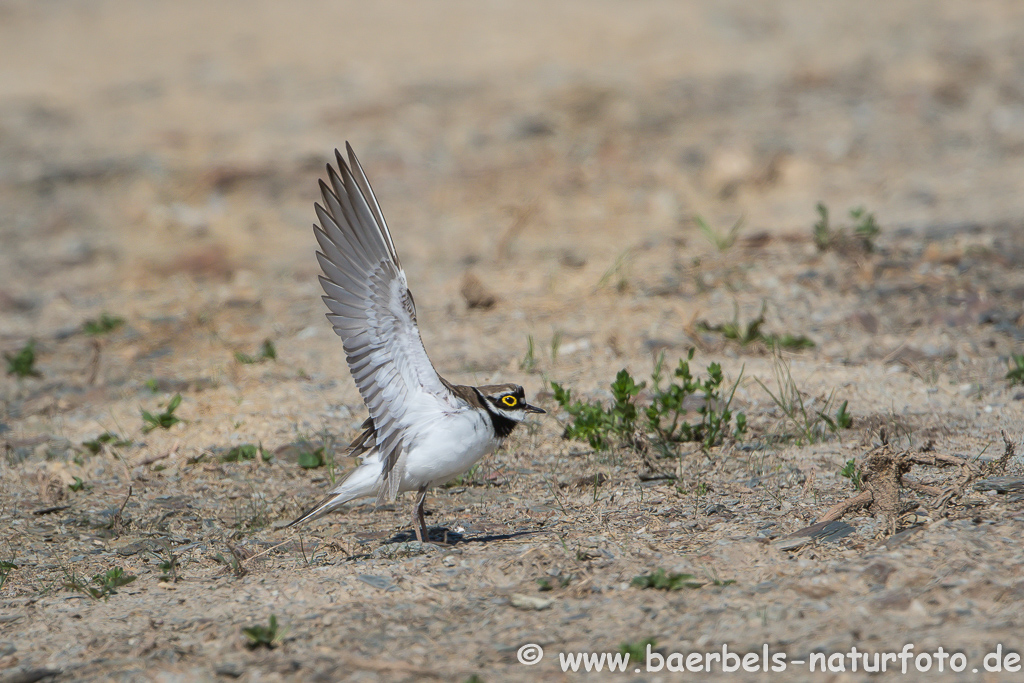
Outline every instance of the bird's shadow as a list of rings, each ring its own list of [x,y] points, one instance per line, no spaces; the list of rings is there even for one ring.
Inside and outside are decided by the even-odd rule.
[[[533,530],[515,531],[507,533],[499,533],[471,535],[451,530],[446,527],[428,527],[429,543],[442,546],[453,546],[468,543],[486,543],[514,539],[543,532],[541,530]],[[397,533],[383,543],[387,544],[412,542],[417,540],[414,530],[409,530]]]

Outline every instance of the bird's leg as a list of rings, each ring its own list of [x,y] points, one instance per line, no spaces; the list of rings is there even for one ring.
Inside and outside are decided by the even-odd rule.
[[[425,498],[427,489],[426,484],[419,489],[419,496],[418,501],[414,509],[414,516],[415,533],[418,541],[423,542],[429,542],[429,535],[425,520],[424,509]]]

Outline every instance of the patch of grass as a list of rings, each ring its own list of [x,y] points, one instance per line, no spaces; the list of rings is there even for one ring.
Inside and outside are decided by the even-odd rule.
[[[16,354],[4,353],[4,357],[7,362],[7,367],[6,374],[15,376],[21,379],[28,377],[41,377],[42,375],[35,367],[36,358],[35,349],[35,340],[30,340]]]
[[[269,618],[267,626],[259,625],[243,628],[242,632],[248,640],[247,645],[250,649],[255,649],[259,647],[273,648],[280,644],[289,629],[280,629],[276,616],[272,614]]]
[[[806,336],[793,334],[788,332],[781,335],[763,333],[760,328],[765,322],[765,316],[766,306],[763,305],[757,318],[744,325],[740,323],[737,308],[732,321],[714,326],[702,321],[697,324],[698,329],[706,332],[719,333],[726,339],[737,341],[740,345],[745,346],[754,342],[761,342],[771,349],[776,348],[795,350],[813,348],[816,344]]]
[[[131,440],[121,439],[118,434],[107,431],[100,435],[95,439],[82,442],[82,446],[94,455],[99,453],[105,445],[109,444],[116,448],[125,448],[132,445]]]
[[[663,388],[665,377],[663,373],[664,355],[660,356],[651,375],[652,387],[650,402],[641,413],[635,399],[647,385],[646,381],[637,383],[627,370],[620,370],[610,388],[614,399],[608,408],[598,402],[573,401],[571,391],[555,382],[551,383],[556,402],[574,419],[566,428],[562,437],[587,441],[596,451],[606,450],[618,444],[635,445],[639,436],[650,436],[654,445],[665,451],[673,451],[676,444],[683,442],[699,442],[706,451],[714,446],[726,435],[735,418],[734,439],[746,432],[746,416],[742,413],[734,415],[730,406],[743,373],[725,397],[722,386],[724,381],[722,369],[718,362],[708,365],[706,378],[694,377],[690,369],[695,350],[691,348],[686,359],[681,359],[668,382]],[[684,405],[688,397],[697,395],[704,399],[696,411],[700,419],[694,423],[685,419],[688,410]]]
[[[519,367],[522,372],[532,373],[536,367],[535,346],[534,339],[532,335],[528,335],[527,340],[527,348],[523,358],[520,362]]]
[[[826,205],[822,202],[817,202],[816,209],[820,219],[814,224],[812,233],[815,245],[819,251],[826,251],[831,247],[835,237],[832,232],[829,219],[829,211]]]
[[[736,580],[730,579],[723,580],[716,577],[711,577],[710,585],[718,587],[722,587],[736,584]]]
[[[720,232],[713,228],[706,222],[702,216],[696,214],[693,218],[694,222],[705,238],[721,252],[725,252],[734,245],[743,225],[743,218],[738,219],[726,232]]]
[[[599,280],[596,288],[601,289],[610,285],[614,287],[617,292],[622,293],[626,292],[629,287],[628,279],[631,260],[633,255],[631,249],[627,249],[618,255],[612,265],[605,272]]]
[[[855,221],[853,234],[861,241],[865,248],[869,252],[874,250],[874,239],[878,237],[881,233],[881,229],[877,223],[873,213],[868,212],[862,207],[858,207],[850,210],[850,217]]]
[[[1009,370],[1004,379],[1008,381],[1011,386],[1015,384],[1024,384],[1024,354],[1012,354],[1009,365]]]
[[[15,563],[8,561],[0,561],[0,589],[2,589],[8,578],[11,572],[19,568]]]
[[[273,455],[267,453],[263,450],[262,445],[255,445],[250,443],[246,443],[231,448],[219,459],[223,462],[241,462],[254,460],[259,454],[264,461],[268,461]],[[301,460],[302,454],[299,455]]]
[[[743,370],[725,400],[722,395],[723,374],[720,364],[712,363],[708,366],[706,379],[695,378],[691,373],[689,364],[696,352],[691,347],[685,360],[681,359],[666,387],[662,389],[664,353],[660,355],[652,375],[653,393],[650,406],[645,411],[649,429],[657,436],[656,443],[667,445],[683,442],[700,442],[705,450],[709,449],[722,439],[732,422],[733,414],[730,405],[743,374]],[[701,419],[697,422],[691,423],[684,418],[688,410],[684,407],[687,396],[700,395],[704,401],[696,410]],[[737,416],[733,436],[738,439],[746,430],[746,415],[740,412]]]
[[[658,568],[649,574],[636,576],[629,585],[642,589],[653,589],[671,591],[686,589],[698,589],[706,585],[719,586],[727,586],[735,584],[735,579],[723,580],[712,574],[708,574],[707,580],[703,580],[689,573],[668,573],[662,568]]]
[[[553,590],[556,586],[560,588],[564,588],[569,586],[575,577],[573,574],[560,574],[554,577],[543,577],[536,580],[539,591],[544,592]]]
[[[847,411],[848,405],[848,401],[844,400],[840,405],[836,413],[834,420],[837,429],[850,429],[853,425],[853,416]]]
[[[238,552],[229,543],[230,552],[227,556],[219,552],[214,555],[213,560],[218,563],[225,565],[237,579],[247,575],[247,570],[244,566]]]
[[[841,227],[836,228],[831,225],[827,206],[820,201],[815,207],[820,219],[814,224],[812,234],[814,242],[818,250],[823,252],[833,248],[849,245],[852,240],[865,252],[871,252],[875,249],[874,241],[882,232],[873,213],[869,212],[863,207],[857,207],[849,210],[849,217],[853,222],[851,226]],[[847,229],[851,229],[852,237],[847,236]]]
[[[130,574],[126,574],[121,567],[114,567],[105,572],[94,575],[89,583],[76,578],[73,571],[67,576],[65,587],[82,593],[96,600],[103,599],[104,601],[108,600],[110,595],[116,594],[117,589],[133,582],[137,577]]]
[[[551,358],[552,362],[557,362],[563,336],[561,331],[557,331],[552,335],[551,346]]]
[[[112,332],[125,324],[124,318],[110,315],[104,311],[98,319],[92,319],[88,320],[83,323],[82,330],[85,334],[93,336],[100,336]]]
[[[143,433],[147,433],[157,428],[168,429],[182,420],[174,415],[175,410],[179,407],[182,401],[181,393],[177,393],[169,402],[163,412],[156,415],[144,410],[140,411],[143,421]]]
[[[150,378],[144,382],[144,386],[150,390],[154,394],[158,393],[159,389],[159,381],[154,378]]]
[[[481,463],[477,462],[471,468],[461,475],[447,482],[442,486],[445,488],[450,488],[462,486],[467,486],[473,483],[475,477],[480,468]]]
[[[644,638],[643,640],[621,643],[619,646],[619,652],[624,655],[628,655],[630,661],[635,662],[643,662],[647,655],[648,646],[653,650],[657,643],[656,639],[652,638]]]
[[[253,356],[248,355],[241,352],[235,352],[234,356],[237,362],[244,364],[252,364],[261,363],[267,360],[277,360],[276,347],[270,339],[265,339],[257,355]]]
[[[271,510],[265,494],[260,491],[253,490],[244,506],[240,507],[233,503],[235,520],[234,527],[236,531],[234,538],[244,538],[246,534],[259,531],[269,526],[271,519],[270,514]]]
[[[72,492],[79,492],[85,490],[91,490],[92,487],[86,484],[80,477],[74,476],[73,479],[74,479],[73,483],[69,484],[68,487]]]
[[[644,387],[645,383],[636,384],[626,369],[621,369],[611,387],[613,398],[612,405],[606,409],[601,403],[573,401],[571,391],[555,382],[551,382],[556,402],[573,417],[573,422],[566,427],[563,437],[587,441],[596,450],[601,451],[610,449],[616,441],[623,441],[631,439],[639,412],[633,400]]]
[[[648,574],[635,576],[629,586],[645,589],[653,589],[671,591],[685,589],[696,589],[701,587],[706,583],[697,579],[694,575],[686,573],[668,573],[661,567]]]
[[[862,476],[855,459],[851,459],[846,462],[844,466],[839,472],[840,476],[849,479],[855,490],[860,491],[863,486]]]
[[[165,545],[163,555],[157,555],[157,559],[161,561],[157,565],[161,572],[160,581],[174,583],[178,581],[179,577],[178,571],[180,564],[177,556],[170,549],[169,545]]]
[[[325,466],[324,447],[322,446],[315,449],[301,451],[298,456],[297,462],[300,467],[304,469],[313,469]]]
[[[766,391],[783,415],[781,423],[782,437],[787,440],[792,440],[799,444],[811,444],[823,441],[843,428],[849,428],[854,421],[847,411],[847,401],[841,404],[834,417],[830,414],[835,401],[834,390],[825,399],[811,398],[800,390],[792,376],[789,364],[777,355],[773,367],[777,389],[774,393],[759,379],[754,379]]]

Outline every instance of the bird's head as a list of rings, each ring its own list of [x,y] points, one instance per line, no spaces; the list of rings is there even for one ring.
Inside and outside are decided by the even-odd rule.
[[[505,384],[493,386],[479,387],[480,393],[492,411],[515,422],[521,422],[526,419],[527,415],[533,413],[544,414],[545,410],[531,405],[525,401],[525,395],[523,387],[515,384]]]

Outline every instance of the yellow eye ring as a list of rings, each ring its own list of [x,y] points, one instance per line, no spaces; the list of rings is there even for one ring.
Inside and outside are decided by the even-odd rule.
[[[514,407],[517,403],[517,397],[509,395],[505,396],[501,399],[502,403],[509,407]]]

